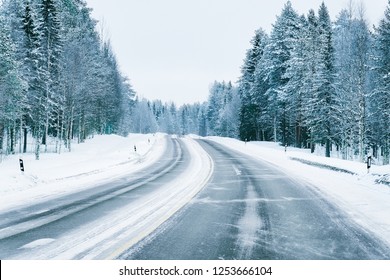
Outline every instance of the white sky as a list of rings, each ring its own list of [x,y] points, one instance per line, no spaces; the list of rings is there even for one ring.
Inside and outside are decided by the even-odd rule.
[[[178,104],[207,101],[209,86],[214,80],[236,82],[240,74],[240,70],[246,51],[250,46],[249,40],[253,37],[255,30],[261,27],[269,33],[276,18],[281,12],[286,0],[172,0],[86,0],[88,6],[93,9],[92,16],[104,24],[104,29],[112,44],[123,74],[129,77],[134,88],[138,95],[152,100],[173,101]],[[383,16],[388,0],[362,0],[370,26],[376,25]],[[299,14],[307,14],[308,10],[312,8],[316,11],[323,0],[291,0],[293,7]],[[348,6],[349,0],[325,0],[333,21],[341,10]]]

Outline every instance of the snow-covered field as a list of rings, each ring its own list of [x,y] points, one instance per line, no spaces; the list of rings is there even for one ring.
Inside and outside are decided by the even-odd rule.
[[[131,134],[127,137],[109,135],[97,136],[80,144],[74,144],[71,151],[60,154],[50,153],[42,153],[39,161],[35,160],[34,154],[23,154],[25,173],[21,172],[19,168],[19,155],[13,155],[5,158],[0,165],[0,210],[28,203],[51,199],[56,196],[84,189],[93,186],[98,182],[112,179],[125,173],[131,173],[154,163],[164,152],[165,140],[163,134],[151,135]]]
[[[326,158],[321,156],[310,154],[309,150],[296,149],[288,147],[286,152],[283,147],[275,143],[265,142],[250,142],[246,143],[234,139],[217,137],[209,137],[207,138],[231,148],[265,161],[275,166],[288,175],[294,178],[308,182],[314,188],[345,211],[355,222],[374,232],[381,238],[390,243],[390,186],[383,184],[378,184],[376,180],[390,174],[390,165],[382,166],[371,165],[370,173],[367,173],[366,163],[362,163],[343,160],[335,158]],[[351,172],[353,175],[343,172],[327,169],[333,167]],[[318,164],[326,167],[319,167]],[[306,164],[302,163],[302,159]]]

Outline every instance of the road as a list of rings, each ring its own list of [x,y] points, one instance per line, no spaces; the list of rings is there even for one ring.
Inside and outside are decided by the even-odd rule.
[[[188,205],[178,212],[152,234],[122,254],[119,259],[213,259],[353,259],[390,259],[390,248],[367,230],[361,228],[337,207],[328,201],[312,187],[286,175],[270,164],[251,158],[210,141],[200,140],[201,145],[211,156],[215,165],[213,176],[207,185]]]
[[[103,242],[109,243],[108,239],[113,239],[128,230],[128,226],[118,226],[121,222],[119,212],[126,212],[125,206],[134,205],[135,209],[142,203],[146,211],[153,211],[157,204],[154,200],[163,187],[180,175],[188,166],[190,162],[190,154],[181,140],[169,138],[165,152],[158,162],[136,174],[126,175],[108,183],[102,184],[87,190],[70,194],[51,200],[4,212],[0,214],[0,259],[38,259],[67,258],[81,259],[89,254],[99,244]],[[117,232],[104,233],[114,226],[116,221]],[[121,245],[114,244],[107,247],[108,252]],[[95,243],[88,245],[87,240],[99,237]],[[106,221],[107,226],[100,228],[99,221]],[[136,215],[131,215],[132,222],[136,222]],[[137,211],[145,216],[149,212]],[[130,217],[122,216],[122,222]],[[99,257],[104,259],[109,252]],[[93,233],[90,228],[99,229]],[[88,225],[85,230],[79,230]],[[140,202],[140,198],[146,198]]]

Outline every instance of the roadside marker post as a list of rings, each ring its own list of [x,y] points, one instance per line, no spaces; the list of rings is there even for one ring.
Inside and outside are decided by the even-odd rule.
[[[20,169],[23,174],[25,170],[24,169],[24,164],[22,159],[20,157],[19,161]]]
[[[368,174],[371,167],[372,161],[372,157],[370,156],[368,156],[367,160],[366,164],[367,162],[367,172]]]

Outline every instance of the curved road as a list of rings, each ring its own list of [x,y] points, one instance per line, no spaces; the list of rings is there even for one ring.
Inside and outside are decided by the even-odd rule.
[[[121,255],[119,259],[390,259],[390,248],[371,234],[354,223],[339,209],[326,200],[311,187],[289,177],[270,165],[221,146],[211,141],[199,140],[200,144],[211,156],[215,164],[213,177],[208,184],[191,203],[181,210],[152,234]]]
[[[187,167],[189,160],[188,152],[180,140],[169,138],[165,154],[153,165],[140,171],[136,174],[127,175],[108,183],[103,184],[87,190],[63,196],[56,199],[1,213],[0,218],[0,259],[48,258],[56,258],[56,254],[50,255],[45,243],[51,243],[71,231],[93,221],[97,221],[106,215],[120,211],[122,207],[129,205],[138,198],[148,195],[175,178]],[[81,258],[89,252],[79,252],[76,258]]]

